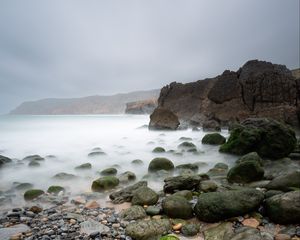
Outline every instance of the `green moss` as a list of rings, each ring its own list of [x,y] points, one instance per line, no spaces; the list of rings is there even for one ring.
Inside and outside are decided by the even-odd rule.
[[[169,171],[174,169],[174,164],[169,159],[165,158],[154,158],[150,163],[148,167],[148,171],[152,172],[155,171],[164,170]]]
[[[119,182],[119,179],[113,176],[106,176],[101,178],[100,178],[94,181],[93,182],[91,187],[93,191],[97,192],[101,192],[107,190],[112,189],[117,186],[118,186]]]
[[[65,190],[63,187],[59,186],[50,186],[47,191],[48,193],[57,194],[62,191],[64,192]]]
[[[40,196],[40,195],[44,194],[44,191],[39,189],[29,189],[31,190],[27,190],[24,194],[24,199],[27,201],[32,200]]]
[[[226,138],[220,134],[218,133],[212,133],[210,134],[206,134],[202,139],[202,144],[203,144],[220,145],[225,143],[226,142]]]

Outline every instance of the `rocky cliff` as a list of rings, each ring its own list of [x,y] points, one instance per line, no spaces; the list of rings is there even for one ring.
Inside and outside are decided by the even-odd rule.
[[[157,98],[152,98],[154,99],[150,99],[139,101],[127,103],[126,106],[125,113],[128,114],[151,114],[157,106]]]
[[[201,125],[208,121],[215,121],[223,125],[227,125],[232,122],[238,122],[250,117],[270,117],[287,123],[293,125],[299,125],[299,120],[297,114],[297,109],[300,90],[297,91],[297,82],[291,71],[283,65],[273,64],[269,62],[254,60],[246,62],[237,72],[227,70],[217,77],[184,84],[174,82],[162,88],[158,101],[158,108],[168,109],[177,115],[181,123],[184,122],[195,125]]]
[[[125,113],[126,103],[136,101],[141,101],[147,99],[157,99],[159,94],[159,90],[150,90],[148,91],[141,91],[133,92],[122,94],[118,94],[110,96],[93,96],[81,98],[63,99],[44,99],[36,101],[28,102],[23,103],[11,112],[11,114],[33,114],[37,115],[54,114],[120,114]]]

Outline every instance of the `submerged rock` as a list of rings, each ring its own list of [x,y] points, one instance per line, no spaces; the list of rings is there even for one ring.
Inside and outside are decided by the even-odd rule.
[[[202,144],[219,145],[224,144],[226,142],[226,138],[220,134],[218,133],[213,133],[209,134],[206,134],[202,139]]]
[[[100,174],[104,176],[115,176],[117,173],[117,169],[112,167],[110,168],[108,168],[101,171]]]
[[[165,158],[154,158],[150,163],[148,167],[148,171],[151,172],[159,171],[160,170],[164,170],[169,171],[174,169],[174,164],[169,159]]]
[[[82,170],[91,169],[92,167],[91,163],[85,163],[80,165],[74,168],[77,170]]]
[[[24,199],[27,201],[32,200],[42,195],[43,193],[44,195],[44,191],[39,189],[29,189],[31,190],[27,190],[24,194]]]
[[[171,111],[167,109],[161,108],[156,108],[152,114],[150,116],[149,130],[176,130],[180,124],[180,123],[177,116]]]
[[[91,188],[94,192],[103,192],[103,191],[112,189],[119,185],[119,179],[113,176],[104,176],[106,177],[102,177],[94,181],[93,182]]]
[[[39,167],[40,166],[40,162],[36,161],[37,160],[33,160],[29,162],[28,165],[30,167]]]
[[[145,240],[156,239],[161,236],[167,234],[171,229],[171,224],[169,220],[167,219],[162,219],[160,220],[140,220],[136,222],[130,223],[126,228],[126,235],[130,236],[132,239],[139,240]]]
[[[277,223],[285,224],[294,223],[299,223],[300,221],[300,191],[298,190],[299,191],[294,191],[283,194],[279,194],[274,196],[267,199],[265,204],[268,217],[272,220]]]
[[[144,164],[142,160],[138,159],[135,159],[134,161],[133,159],[131,163],[135,165],[143,165]]]
[[[92,151],[92,152],[88,154],[88,157],[95,157],[102,156],[106,155],[106,153],[102,151],[96,150],[98,151]]]
[[[131,202],[131,199],[132,201],[134,191],[142,187],[146,187],[147,186],[147,182],[145,181],[141,181],[129,186],[124,188],[119,191],[115,192],[110,194],[109,197],[115,205],[116,204],[120,204],[124,202]]]
[[[155,153],[161,153],[166,152],[164,148],[162,147],[157,147],[153,149],[152,152]]]
[[[14,188],[17,190],[26,190],[32,188],[33,188],[33,184],[29,183],[16,183],[15,185],[14,183]]]
[[[65,188],[60,186],[50,186],[47,191],[48,193],[57,194],[61,192],[61,191],[64,192],[65,190]]]
[[[236,125],[231,131],[230,136],[227,142],[221,146],[220,151],[222,152],[226,152],[240,155],[255,151],[261,156],[266,157],[277,159],[284,157],[288,155],[292,152],[296,145],[296,141],[295,132],[288,126],[271,119],[261,118],[250,118],[243,121],[240,125]]]
[[[196,149],[196,145],[191,142],[183,142],[177,146],[179,147],[177,148],[182,149],[186,149],[184,150],[192,149]]]
[[[173,218],[187,219],[191,218],[193,214],[193,210],[191,205],[185,197],[173,195],[165,198],[162,203],[162,207],[163,211],[168,217]]]
[[[152,205],[156,204],[159,198],[158,194],[153,190],[150,188],[146,186],[145,187],[141,187],[134,191],[132,201],[131,201],[133,205]]]
[[[28,156],[27,156],[22,160],[27,161],[44,161],[45,159],[39,155],[30,155]]]
[[[118,177],[120,182],[122,183],[126,183],[136,180],[136,176],[133,172],[129,171],[127,171],[123,173]]]
[[[196,204],[194,208],[195,213],[199,220],[207,222],[215,222],[229,218],[242,215],[250,212],[256,210],[264,199],[264,194],[258,190],[250,189],[243,190],[235,190],[231,191],[219,192],[204,193],[200,195]]]
[[[62,172],[60,173],[59,173],[53,176],[53,178],[60,180],[72,180],[78,177],[76,175],[63,172]]]
[[[9,158],[2,155],[0,155],[0,167],[1,167],[5,164],[12,162],[13,161]]]

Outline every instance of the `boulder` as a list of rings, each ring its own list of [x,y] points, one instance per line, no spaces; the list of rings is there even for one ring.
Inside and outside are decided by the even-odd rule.
[[[160,170],[164,170],[169,171],[174,169],[174,164],[169,159],[165,158],[154,158],[150,163],[148,167],[148,171],[151,172],[159,171]]]
[[[235,232],[228,233],[224,236],[223,240],[270,240],[268,239],[273,240],[273,237],[271,237],[271,239],[267,237],[264,237],[263,235],[258,229],[250,227],[242,227],[237,229],[236,228]]]
[[[33,160],[29,162],[28,165],[30,167],[39,167],[41,165],[39,161]]]
[[[223,222],[225,223],[220,223],[219,225],[215,226],[209,228],[204,231],[205,240],[224,240],[227,235],[233,232],[232,227],[232,223],[228,222]]]
[[[226,138],[220,134],[218,133],[209,133],[211,134],[206,134],[202,139],[202,144],[219,145],[224,144],[226,142]]]
[[[164,181],[165,183],[163,188],[165,193],[174,193],[175,191],[186,190],[193,190],[197,189],[202,178],[198,175],[191,175],[193,176],[185,175],[181,175],[183,176],[170,177],[165,179]]]
[[[27,190],[24,194],[24,199],[27,201],[32,200],[42,195],[43,193],[44,195],[44,191],[39,189],[29,189],[31,190]]]
[[[33,184],[29,183],[14,183],[14,188],[17,190],[27,190],[31,188],[33,188]]]
[[[204,193],[200,195],[196,204],[194,208],[194,211],[199,220],[207,222],[215,222],[229,218],[238,216],[243,215],[252,211],[256,210],[264,199],[264,194],[258,190],[250,189],[243,189],[241,190],[237,190],[221,192],[216,192]]]
[[[27,156],[24,158],[22,159],[25,161],[44,161],[45,159],[39,155],[31,155]]]
[[[145,211],[143,207],[136,205],[126,209],[122,210],[120,213],[120,217],[125,220],[128,221],[134,220],[141,219],[145,218],[147,216]]]
[[[134,191],[142,187],[146,187],[147,186],[147,182],[145,181],[141,181],[129,186],[124,188],[119,191],[111,193],[109,196],[109,197],[115,205],[116,204],[120,204],[126,202],[131,202],[133,195]]]
[[[300,189],[300,170],[295,170],[295,171],[285,174],[283,174],[275,178],[268,184],[267,184],[265,188],[274,190],[289,191],[296,189]]]
[[[100,174],[104,176],[115,176],[117,173],[117,169],[113,167],[109,168],[108,168],[101,171]]]
[[[201,181],[199,185],[199,189],[198,189],[199,191],[208,192],[215,192],[217,190],[218,186],[216,182],[211,180],[204,180],[206,181]]]
[[[136,179],[136,175],[133,172],[129,171],[127,171],[125,172],[119,175],[121,176],[117,177],[119,178],[120,183],[127,183],[133,181],[137,180]]]
[[[183,225],[182,229],[181,227],[181,231],[183,235],[184,236],[185,236],[189,237],[197,235],[200,230],[200,228],[198,224],[190,223],[188,224]]]
[[[153,149],[152,152],[155,153],[161,153],[165,152],[165,149],[161,147],[157,147]]]
[[[275,195],[267,199],[265,203],[267,215],[273,221],[277,223],[283,224],[287,224],[294,223],[296,224],[300,222],[300,191],[298,190],[299,191],[294,191],[283,194],[281,194]]]
[[[171,111],[167,109],[163,108],[156,108],[152,114],[150,116],[149,130],[176,130],[180,124],[180,123],[177,116]]]
[[[53,176],[53,178],[57,179],[58,180],[72,180],[78,177],[76,175],[63,172],[62,172],[60,173],[59,173]]]
[[[144,240],[157,239],[161,236],[167,234],[169,230],[170,231],[172,226],[171,225],[170,221],[167,219],[162,219],[158,220],[141,220],[131,223],[128,224],[125,231],[127,235],[136,240]]]
[[[176,166],[177,171],[178,170],[187,169],[194,171],[192,172],[197,172],[199,168],[200,167],[196,164],[192,164],[188,163],[189,164],[181,164]]]
[[[112,189],[119,185],[119,179],[113,176],[104,176],[106,177],[102,177],[94,181],[93,182],[91,187],[92,191],[97,192],[103,192],[103,191]]]
[[[146,186],[145,187],[141,187],[134,191],[131,203],[134,205],[152,205],[156,204],[159,198],[158,194],[150,188]]]
[[[264,174],[264,170],[261,164],[261,159],[258,155],[258,154],[254,152],[252,153],[247,154],[238,160],[236,165],[230,169],[227,175],[227,178],[229,182],[243,183],[247,183],[260,180],[263,178]]]
[[[0,167],[4,165],[5,164],[12,162],[12,160],[10,158],[0,155]]]
[[[173,194],[173,196],[181,196],[187,199],[188,200],[192,200],[193,196],[193,195],[192,191],[186,190],[180,190],[182,191],[178,191]]]
[[[92,158],[106,155],[106,153],[100,150],[96,150],[91,152],[88,154],[89,155],[87,156]]]
[[[131,163],[134,165],[143,165],[144,164],[142,160],[138,159],[134,159],[136,160],[132,160]]]
[[[152,206],[148,206],[145,211],[146,211],[147,214],[151,216],[157,215],[160,214],[161,210],[161,209],[160,207],[151,205]]]
[[[82,164],[78,166],[75,167],[76,170],[82,170],[91,169],[92,167],[91,163],[85,163],[83,164]]]
[[[277,159],[284,157],[290,154],[293,150],[296,144],[296,140],[295,133],[291,128],[277,121],[271,119],[263,118],[249,118],[242,122],[241,125],[237,125],[231,130],[229,138],[227,142],[220,147],[220,151],[230,153],[241,155],[251,152],[255,151],[261,156],[270,158]]]
[[[179,149],[189,150],[190,149],[196,149],[196,145],[191,142],[184,141],[186,142],[183,142],[180,144],[178,146]]]
[[[191,205],[186,198],[177,195],[177,196],[172,195],[165,198],[162,202],[162,207],[163,211],[168,217],[173,218],[188,219],[192,217],[193,215],[193,210]]]
[[[49,193],[57,195],[58,194],[61,192],[64,192],[65,190],[65,188],[60,186],[56,186],[52,185],[54,186],[50,186],[47,191]]]

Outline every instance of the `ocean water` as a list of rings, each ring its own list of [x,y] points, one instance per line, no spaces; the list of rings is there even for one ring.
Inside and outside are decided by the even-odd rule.
[[[219,153],[217,146],[202,145],[201,140],[205,133],[201,131],[184,130],[178,131],[150,131],[145,127],[141,127],[149,122],[149,116],[143,115],[89,115],[37,116],[8,115],[0,117],[0,154],[12,158],[13,163],[0,168],[0,192],[9,191],[13,192],[11,205],[23,203],[22,191],[12,191],[14,182],[31,183],[36,187],[45,190],[51,185],[60,185],[65,187],[71,196],[90,191],[92,181],[100,177],[98,172],[115,164],[119,165],[118,174],[127,171],[133,171],[137,176],[138,181],[146,175],[149,162],[156,157],[166,157],[173,161],[175,165],[186,163],[203,162],[208,164],[199,169],[199,173],[205,172],[217,162],[222,162],[232,165],[236,159],[232,156]],[[181,151],[177,147],[182,141],[179,137],[189,137],[197,147],[198,153],[183,152],[181,156],[173,153],[152,153],[153,149],[158,146],[164,147],[166,151],[170,150]],[[40,167],[29,167],[28,162],[22,159],[32,154],[37,154],[45,158]],[[54,175],[61,172],[75,174],[78,178],[68,181],[61,181],[53,179]],[[157,190],[161,190],[163,185],[163,179],[154,178],[149,180],[149,186]],[[94,147],[99,147],[107,154],[93,158],[87,157]],[[87,162],[92,164],[92,170],[78,171],[73,168]],[[140,159],[145,163],[141,166],[135,166],[130,162],[135,159]],[[224,136],[228,136],[228,131],[221,131]],[[56,156],[49,159],[48,155]]]

